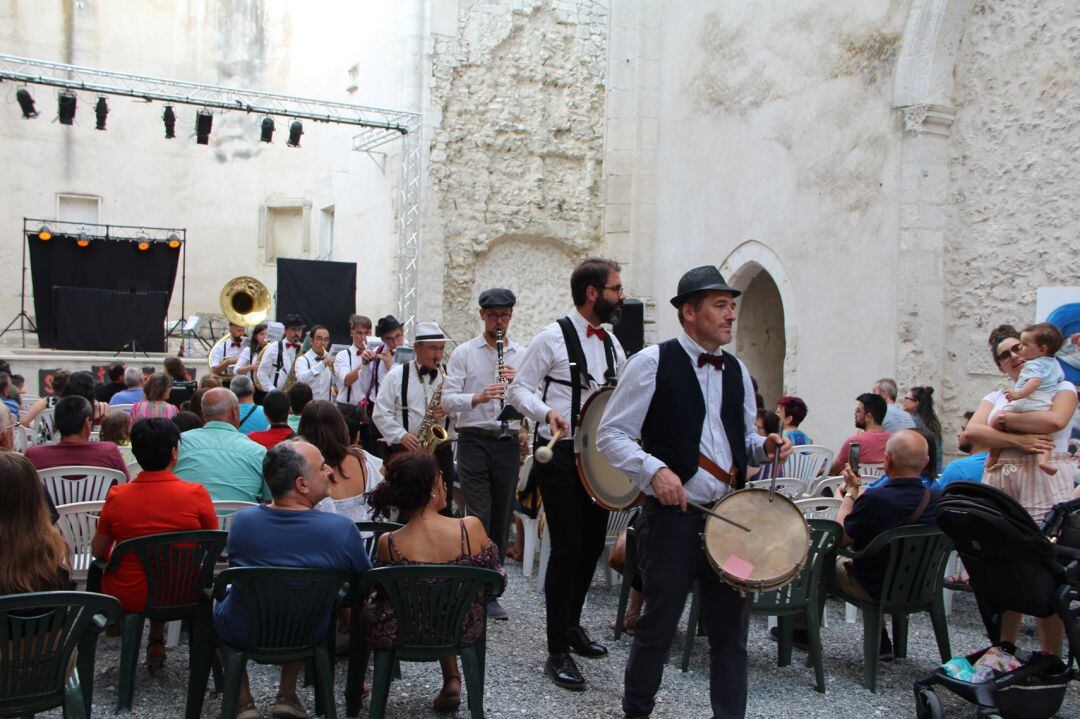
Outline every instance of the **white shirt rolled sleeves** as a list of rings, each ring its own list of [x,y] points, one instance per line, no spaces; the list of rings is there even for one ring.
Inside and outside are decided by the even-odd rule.
[[[406,431],[402,424],[402,409],[400,401],[403,368],[409,366],[408,412],[409,424],[408,432],[415,434],[422,422],[428,404],[435,390],[445,377],[442,373],[435,383],[426,375],[421,382],[414,362],[407,365],[396,364],[392,367],[382,381],[371,419],[388,445],[400,444]]]
[[[612,466],[626,474],[635,484],[649,495],[653,496],[651,481],[655,473],[666,466],[661,460],[645,452],[637,442],[655,390],[659,353],[659,345],[653,345],[636,354],[630,361],[606,409],[597,433],[597,448]],[[733,464],[731,448],[721,420],[722,386],[722,372],[708,364],[697,368],[698,356],[705,351],[683,332],[677,339],[693,364],[706,406],[706,415],[702,428],[699,450],[726,471],[731,471]],[[743,415],[746,430],[744,436],[748,455],[762,462],[766,459],[764,448],[765,438],[756,433],[756,401],[749,373],[740,360],[744,389]],[[732,489],[701,468],[685,485],[686,499],[700,503],[710,503],[726,495]],[[728,361],[735,358],[727,354]]]
[[[467,427],[491,430],[500,429],[500,422],[496,419],[503,409],[499,400],[483,402],[473,408],[472,403],[473,396],[497,381],[497,350],[488,345],[482,334],[457,347],[451,356],[448,365],[442,398],[443,409],[455,416],[455,422],[458,429]],[[507,338],[504,342],[504,363],[516,369],[519,361],[524,357],[525,347]],[[513,421],[508,426],[516,431],[521,422]]]

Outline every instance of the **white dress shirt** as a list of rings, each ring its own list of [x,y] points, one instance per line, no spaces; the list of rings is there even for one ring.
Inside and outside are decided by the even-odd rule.
[[[653,495],[651,480],[655,473],[666,466],[663,461],[645,452],[637,441],[654,395],[660,346],[653,345],[636,354],[631,360],[607,406],[597,433],[596,447],[612,466],[626,474],[635,484],[649,495]],[[706,351],[683,332],[677,339],[693,365],[705,402],[706,415],[702,427],[699,451],[729,473],[734,463],[730,445],[721,420],[722,386],[722,371],[709,364],[697,367],[698,356]],[[756,429],[756,400],[748,370],[742,362],[738,361],[742,374],[744,389],[743,411],[747,454],[761,462],[766,459],[764,448],[765,437],[758,435]],[[685,485],[687,500],[709,504],[727,494],[731,488],[700,468]],[[727,353],[726,360],[738,359]]]
[[[409,367],[408,408],[408,432],[415,435],[421,424],[428,404],[435,390],[442,382],[445,376],[442,372],[434,382],[428,375],[420,379],[416,362],[411,362],[406,365],[396,364],[391,368],[382,381],[371,419],[388,445],[400,444],[406,431],[402,423],[401,389],[402,381],[402,373],[405,367]]]
[[[216,367],[230,357],[239,357],[247,347],[247,342],[246,338],[241,338],[241,345],[238,347],[234,345],[231,337],[222,342],[216,343],[212,349],[209,360],[211,367]],[[222,374],[229,376],[235,375],[235,369],[238,363],[228,366]]]
[[[254,363],[252,349],[248,341],[244,346],[239,354],[237,364],[233,367],[243,367]],[[247,373],[254,379],[255,371]],[[258,354],[257,350],[254,354],[256,358]]]
[[[296,372],[296,379],[300,382],[305,383],[311,388],[314,400],[322,400],[329,401],[331,397],[331,387],[333,380],[333,370],[320,359],[313,350],[309,350],[297,359]]]
[[[442,398],[443,409],[455,416],[456,427],[498,430],[501,425],[497,418],[503,410],[499,400],[482,402],[473,408],[472,397],[497,381],[497,368],[498,364],[496,348],[489,345],[484,336],[480,335],[456,348],[450,358]],[[521,344],[504,337],[504,364],[516,368],[526,352]],[[512,420],[508,426],[516,431],[521,422]]]
[[[515,378],[509,389],[508,399],[519,412],[538,423],[540,437],[548,440],[552,437],[545,419],[550,409],[555,409],[571,424],[575,421],[571,416],[571,377],[568,355],[562,331],[557,322],[544,327],[531,341],[517,370]],[[581,391],[581,406],[605,383],[604,373],[608,366],[603,342],[598,336],[587,337],[588,322],[576,309],[569,316],[577,332],[592,380]],[[625,353],[613,332],[609,331],[616,357],[615,370],[620,377],[626,362]],[[545,376],[564,381],[566,385],[553,382],[548,386],[545,400],[543,384]],[[566,438],[572,437],[573,427]]]
[[[360,405],[365,398],[370,402],[375,402],[376,393],[373,389],[373,382],[376,365],[382,367],[382,362],[379,358],[363,364],[362,355],[368,347],[360,348],[350,345],[347,349],[340,351],[335,358],[334,368],[335,382],[338,389],[336,401],[345,404]],[[346,386],[344,382],[344,377],[358,367],[362,368],[353,384]]]
[[[256,375],[260,386],[266,391],[273,389],[282,389],[296,357],[297,347],[289,348],[284,340],[280,344],[274,341],[268,345],[262,355],[262,359],[256,371]],[[275,383],[275,366],[277,362],[279,345],[284,349],[284,356],[282,366]]]

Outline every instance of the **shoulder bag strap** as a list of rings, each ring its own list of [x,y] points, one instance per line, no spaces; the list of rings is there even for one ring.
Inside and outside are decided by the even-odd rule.
[[[902,524],[905,525],[914,523],[920,518],[928,505],[932,495],[931,491],[927,488],[923,487],[923,496],[919,504],[915,510]]]

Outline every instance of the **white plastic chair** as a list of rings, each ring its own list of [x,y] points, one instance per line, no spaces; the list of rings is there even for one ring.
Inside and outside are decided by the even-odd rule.
[[[52,444],[58,442],[60,437],[56,436],[53,415],[55,409],[50,407],[40,412],[34,420],[28,438],[29,445],[39,445]]]
[[[543,510],[541,506],[537,513],[537,517],[533,518],[521,512],[515,510],[514,515],[521,519],[524,535],[523,540],[522,572],[524,576],[528,577],[532,576],[534,560],[538,549],[539,532]],[[533,463],[533,459],[530,455],[525,460],[519,472],[519,479],[517,491],[524,491]]]
[[[610,567],[608,563],[618,535],[620,531],[625,531],[636,510],[632,508],[625,510],[618,510],[610,512],[607,528],[607,534],[601,560],[605,569],[609,589],[613,589],[618,586],[617,582],[621,583],[621,575]]]
[[[130,415],[132,411],[133,405],[131,402],[126,404],[117,404],[109,406],[109,411],[118,410],[122,411]]]
[[[24,454],[29,444],[31,430],[20,425],[15,425],[12,429],[12,449],[17,452]]]
[[[126,483],[128,478],[119,470],[108,468],[84,466],[64,466],[38,470],[38,475],[56,506],[81,502],[104,501],[109,491],[114,485]]]
[[[809,497],[839,497],[839,490],[843,482],[843,478],[838,476],[821,478],[814,483],[808,493]]]
[[[884,465],[880,463],[871,463],[869,464],[860,464],[859,473],[861,478],[868,478],[877,479],[885,475]]]
[[[831,465],[834,458],[834,452],[829,448],[818,445],[801,445],[793,448],[791,455],[785,460],[782,466],[782,476],[795,478],[804,480],[809,484],[816,478],[823,474]]]
[[[68,543],[71,572],[71,579],[78,585],[84,585],[87,577],[88,570],[92,562],[91,543],[95,534],[99,515],[105,501],[88,501],[56,506],[59,517],[56,525]]]
[[[796,506],[800,509],[806,519],[818,519],[835,520],[842,500],[838,498],[818,497],[799,499],[795,501]]]
[[[40,400],[39,396],[27,394],[22,394],[20,397],[20,412],[27,412],[36,402]]]
[[[244,508],[258,506],[258,503],[244,501],[228,500],[216,500],[212,502],[215,513],[218,517],[219,529],[226,532],[230,530],[231,524],[236,511]]]
[[[784,477],[775,479],[775,491],[780,494],[792,499],[797,499],[802,495],[806,488],[806,482],[800,479]],[[754,480],[747,483],[747,487],[769,489],[772,485],[773,480],[769,479],[762,479],[760,480]]]

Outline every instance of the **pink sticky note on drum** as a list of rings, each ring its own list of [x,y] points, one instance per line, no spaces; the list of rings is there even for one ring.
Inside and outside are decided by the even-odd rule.
[[[728,558],[723,565],[721,569],[735,577],[743,579],[748,579],[752,575],[754,567],[751,563],[732,553]]]

